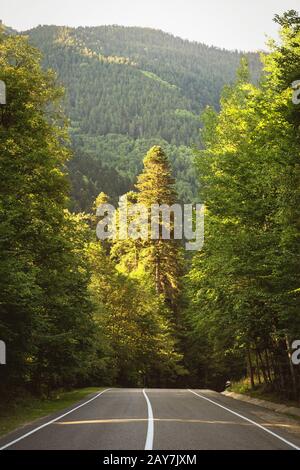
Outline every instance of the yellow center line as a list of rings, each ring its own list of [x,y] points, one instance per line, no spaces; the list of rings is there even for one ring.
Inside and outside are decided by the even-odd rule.
[[[97,419],[74,421],[62,421],[54,423],[57,425],[75,425],[98,424],[123,424],[141,422],[147,422],[149,418],[119,418],[115,419]],[[154,417],[154,421],[159,422],[174,422],[183,423],[206,424],[234,425],[245,426],[251,426],[251,423],[241,423],[229,421],[215,420],[188,419],[155,418]],[[278,423],[263,423],[264,426],[291,429],[295,428],[297,429],[299,425],[295,425]]]
[[[55,424],[64,425],[69,425],[92,424],[110,424],[144,422],[149,420],[146,418],[127,418],[121,419],[94,419],[90,420],[70,421],[66,421],[58,422]],[[180,419],[158,418],[154,418],[154,421],[159,422],[177,422],[181,423],[212,424],[218,424],[229,425],[227,424],[249,426],[249,423],[241,423],[226,421],[203,420],[197,419]]]

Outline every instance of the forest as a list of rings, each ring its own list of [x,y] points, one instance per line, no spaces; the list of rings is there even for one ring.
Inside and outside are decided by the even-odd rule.
[[[70,210],[89,211],[103,184],[111,186],[107,193],[114,200],[119,193],[133,189],[136,176],[142,169],[142,156],[154,145],[160,144],[165,150],[172,164],[179,201],[197,201],[197,180],[191,148],[201,144],[199,136],[200,114],[208,104],[218,109],[220,92],[224,85],[233,81],[242,53],[223,50],[183,40],[157,30],[112,26],[73,28],[50,26],[41,26],[25,32],[31,43],[43,52],[43,65],[56,71],[59,83],[65,88],[65,108],[69,121],[69,130],[73,150],[78,157],[70,164],[69,171],[74,190]],[[247,53],[252,81],[257,81],[261,68],[258,54]],[[98,171],[95,179],[94,166],[108,168],[102,178]],[[117,188],[115,175],[122,190]]]
[[[49,396],[53,391],[89,385],[167,387],[196,387],[223,390],[226,382],[248,378],[252,389],[259,386],[282,397],[300,400],[300,368],[292,360],[293,342],[300,339],[299,293],[300,266],[300,104],[294,103],[292,83],[300,78],[300,16],[292,9],[274,19],[280,30],[280,42],[270,41],[268,54],[231,52],[181,40],[165,33],[145,28],[104,27],[76,28],[41,26],[21,34],[3,26],[0,33],[0,80],[6,84],[6,104],[0,107],[0,293],[0,337],[7,347],[7,364],[0,367],[0,395],[3,400],[28,392],[38,396]],[[154,203],[166,204],[198,202],[205,204],[205,238],[202,251],[186,252],[180,239],[96,239],[97,206],[109,202],[115,204],[119,196],[126,194],[129,204],[141,203],[149,209]]]

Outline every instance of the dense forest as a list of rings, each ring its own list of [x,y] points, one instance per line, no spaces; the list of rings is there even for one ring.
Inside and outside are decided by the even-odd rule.
[[[132,189],[137,174],[142,170],[142,157],[152,145],[159,144],[165,149],[170,159],[177,182],[178,197],[183,202],[197,200],[197,178],[191,161],[193,157],[190,147],[199,146],[200,114],[208,104],[218,109],[221,89],[224,85],[233,81],[241,56],[239,52],[231,52],[183,40],[157,30],[112,26],[73,28],[50,26],[41,26],[26,32],[31,43],[43,51],[43,65],[57,71],[59,80],[66,89],[65,102],[66,113],[70,120],[70,135],[77,158],[69,169],[74,188],[71,209],[89,211],[101,185],[108,181],[112,188],[108,193],[113,199],[115,195],[115,171],[120,182],[120,191]],[[253,81],[257,80],[261,69],[258,54],[246,53]],[[105,177],[99,177],[103,166],[114,171],[105,173]],[[95,165],[98,165],[97,178],[93,177]]]
[[[226,380],[238,380],[248,375],[252,388],[260,385],[280,396],[296,399],[300,398],[300,369],[292,361],[292,342],[300,337],[299,297],[300,145],[300,105],[293,102],[291,83],[300,78],[300,17],[295,11],[274,18],[280,29],[281,43],[270,42],[270,53],[262,55],[260,66],[257,54],[239,54],[191,43],[154,30],[116,27],[80,28],[40,27],[28,32],[29,37],[2,29],[0,36],[0,78],[6,85],[8,103],[1,108],[0,139],[0,235],[0,337],[7,345],[7,365],[0,368],[0,397],[7,397],[27,391],[44,396],[57,389],[88,385],[153,386],[193,386],[223,390]],[[127,193],[128,205],[142,204],[147,208],[156,203],[171,205],[177,202],[205,202],[205,241],[202,251],[187,254],[180,239],[97,239],[96,228],[101,218],[95,210],[102,204],[116,201],[119,195]]]

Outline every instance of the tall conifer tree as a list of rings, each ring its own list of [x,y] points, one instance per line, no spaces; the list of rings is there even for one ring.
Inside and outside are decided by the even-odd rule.
[[[174,308],[179,289],[179,280],[181,268],[181,262],[182,258],[180,245],[174,239],[172,227],[173,223],[171,218],[171,237],[169,241],[162,238],[162,227],[163,223],[160,217],[159,225],[160,231],[158,239],[153,239],[149,238],[144,244],[141,253],[140,258],[144,260],[155,280],[156,293],[163,294],[168,303]],[[172,176],[170,164],[166,155],[160,146],[154,146],[149,151],[144,159],[144,168],[142,172],[138,177],[136,187],[138,190],[138,202],[146,207],[150,210],[152,205],[158,204],[171,206],[176,203],[175,179]]]

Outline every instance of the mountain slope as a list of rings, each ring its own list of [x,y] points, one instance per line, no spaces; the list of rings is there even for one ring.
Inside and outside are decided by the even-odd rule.
[[[31,42],[43,51],[45,67],[50,67],[57,71],[59,79],[67,89],[66,110],[71,122],[71,135],[76,152],[86,154],[103,165],[116,169],[121,178],[132,183],[148,145],[155,143],[163,144],[169,152],[177,179],[180,199],[188,202],[196,197],[196,180],[192,167],[190,145],[199,145],[200,113],[207,104],[218,107],[220,92],[223,86],[233,80],[241,57],[240,53],[227,51],[183,40],[166,33],[146,28],[134,28],[115,26],[84,27],[74,28],[51,26],[41,26],[26,32]],[[248,53],[248,58],[253,79],[257,78],[260,68],[257,54]],[[76,208],[87,209],[87,201],[96,195],[91,193],[83,202],[77,194]]]

